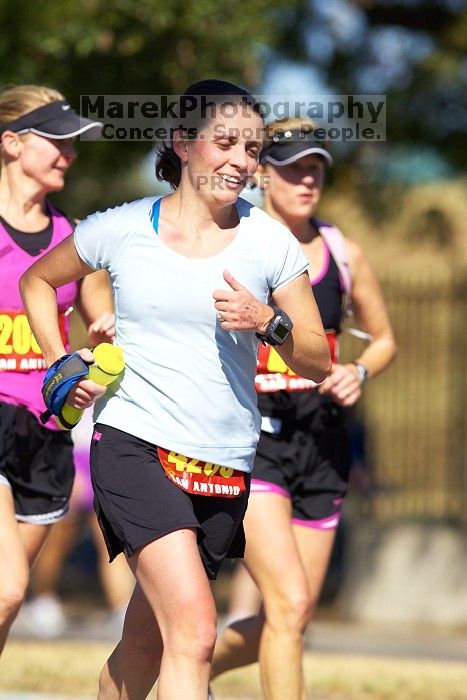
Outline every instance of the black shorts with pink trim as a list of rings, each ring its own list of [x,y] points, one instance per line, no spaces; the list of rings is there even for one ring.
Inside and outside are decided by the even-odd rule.
[[[245,545],[243,522],[248,500],[250,477],[245,473],[246,491],[236,498],[196,495],[184,491],[167,476],[160,462],[156,446],[130,434],[107,425],[96,424],[91,444],[91,475],[94,491],[94,505],[111,561],[123,550],[129,557],[139,548],[170,533],[181,529],[190,528],[197,530],[199,552],[208,577],[214,580],[225,557],[243,557]]]
[[[258,446],[251,484],[251,494],[275,493],[290,499],[292,506],[292,521],[300,525],[322,530],[335,529],[339,523],[343,502],[347,491],[351,458],[351,452],[344,411],[326,397],[321,397],[315,392],[295,392],[287,395],[283,392],[259,396],[259,404],[263,419],[263,428]]]
[[[35,416],[23,406],[0,402],[0,487],[6,487],[11,489],[17,520],[36,525],[50,525],[63,518],[68,510],[70,497],[74,478],[73,445],[70,433],[43,427]]]

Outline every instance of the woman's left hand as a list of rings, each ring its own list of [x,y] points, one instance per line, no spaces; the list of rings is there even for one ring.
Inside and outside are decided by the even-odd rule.
[[[106,342],[112,343],[115,337],[115,315],[110,312],[104,312],[92,323],[88,326],[88,333],[92,346],[98,345],[99,343]]]
[[[106,387],[99,384],[90,379],[82,378],[72,388],[68,394],[66,399],[66,403],[75,408],[81,410],[88,408],[99,398],[105,393]],[[92,363],[94,359],[92,351],[87,348],[82,348],[76,352],[88,363]]]
[[[225,330],[265,332],[268,325],[274,315],[272,307],[259,301],[250,293],[248,289],[235,279],[228,270],[224,270],[224,279],[231,289],[218,289],[213,292],[214,304],[221,327]]]
[[[317,389],[320,394],[325,394],[330,396],[337,405],[344,407],[349,407],[354,405],[358,400],[362,393],[360,378],[356,367],[352,364],[334,364],[330,373],[323,383]]]

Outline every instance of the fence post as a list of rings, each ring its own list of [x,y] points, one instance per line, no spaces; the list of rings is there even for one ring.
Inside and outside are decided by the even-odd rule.
[[[467,397],[467,271],[454,266],[452,291],[453,289],[451,328],[451,359],[450,382],[451,386],[450,415],[451,427],[450,431],[449,468],[448,474],[449,482],[449,491],[460,500],[458,512],[463,523],[467,525],[467,421],[466,417]]]

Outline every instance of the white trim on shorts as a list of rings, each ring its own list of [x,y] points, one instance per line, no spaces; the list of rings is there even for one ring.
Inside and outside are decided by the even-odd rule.
[[[5,476],[1,475],[0,476],[0,485],[3,485],[9,487],[11,490],[11,485],[7,478]]]
[[[69,507],[67,503],[67,505],[58,510],[49,513],[28,515],[16,514],[16,519],[21,522],[30,523],[28,524],[46,525],[53,524],[63,518],[67,512]]]

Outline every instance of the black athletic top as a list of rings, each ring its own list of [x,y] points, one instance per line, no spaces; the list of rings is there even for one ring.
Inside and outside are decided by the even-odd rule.
[[[52,239],[53,227],[52,220],[50,220],[48,225],[42,231],[30,233],[21,231],[12,226],[0,216],[0,223],[17,245],[31,255],[35,257],[48,248]]]
[[[342,306],[342,299],[344,291],[337,265],[327,246],[325,244],[325,255],[321,271],[311,282],[314,294],[325,331],[333,331],[338,335],[340,331],[343,313]],[[322,403],[330,404],[329,397],[320,395],[317,391],[312,390],[298,391],[287,391],[282,390],[265,393],[258,393],[258,406],[262,416],[276,416],[291,422],[300,421]]]
[[[311,281],[312,287],[325,331],[332,330],[339,334],[342,321],[342,303],[343,289],[337,264],[326,246],[326,253],[322,271],[315,279]]]

